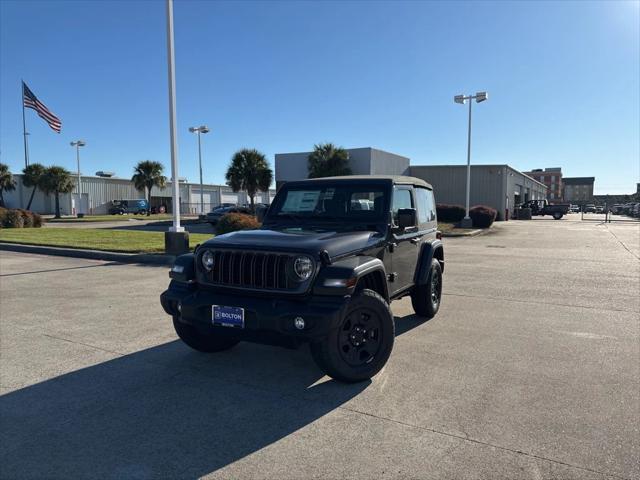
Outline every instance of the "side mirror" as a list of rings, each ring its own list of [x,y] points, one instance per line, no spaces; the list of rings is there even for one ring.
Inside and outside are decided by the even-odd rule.
[[[407,208],[403,209],[398,209],[398,218],[397,223],[399,228],[404,229],[416,226],[416,221],[417,217],[416,213],[416,209],[412,208]]]
[[[261,223],[263,222],[267,212],[268,208],[266,208],[262,206],[258,206],[256,209],[256,217],[257,221]]]

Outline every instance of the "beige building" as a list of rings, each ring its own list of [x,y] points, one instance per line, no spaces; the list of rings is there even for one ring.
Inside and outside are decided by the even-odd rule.
[[[588,203],[592,203],[594,200],[593,192],[594,188],[595,177],[563,177],[564,191],[564,200],[569,203],[581,205]]]

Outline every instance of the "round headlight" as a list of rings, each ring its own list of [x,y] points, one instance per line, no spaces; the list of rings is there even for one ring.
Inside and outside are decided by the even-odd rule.
[[[300,256],[294,259],[293,265],[293,269],[294,275],[298,281],[303,281],[307,280],[312,276],[314,264],[312,259],[306,256]]]
[[[214,265],[214,256],[212,252],[208,250],[203,253],[203,254],[201,258],[202,264],[204,268],[208,271],[211,271]]]

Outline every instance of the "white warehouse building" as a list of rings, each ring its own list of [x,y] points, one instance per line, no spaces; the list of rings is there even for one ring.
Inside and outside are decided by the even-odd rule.
[[[81,176],[81,202],[77,192],[60,195],[60,206],[62,215],[74,215],[78,213],[95,214],[107,214],[113,200],[129,200],[146,198],[146,193],[136,190],[131,180],[117,177],[87,176]],[[234,192],[228,185],[216,185],[204,184],[202,189],[205,213],[221,203],[244,204],[250,203],[248,195],[244,192]],[[198,214],[200,207],[200,183],[180,182],[180,208],[181,214]],[[16,181],[16,190],[4,193],[6,208],[26,208],[33,189],[25,187],[22,181],[22,174],[13,174]],[[172,196],[171,183],[169,180],[166,187],[161,189],[154,187],[151,192],[151,207],[164,206],[168,212],[172,212]],[[38,190],[35,195],[30,210],[43,214],[52,214],[55,210],[55,198],[53,194],[47,195]],[[275,189],[268,192],[259,192],[255,199],[255,203],[270,203],[275,194]]]

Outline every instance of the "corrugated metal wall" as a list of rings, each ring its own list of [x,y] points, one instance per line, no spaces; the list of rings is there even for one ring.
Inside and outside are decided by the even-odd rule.
[[[410,166],[410,175],[426,180],[433,185],[436,202],[440,203],[466,205],[466,177],[467,171],[466,166]],[[481,204],[491,206],[500,212],[504,211],[503,201],[504,183],[504,168],[500,166],[487,166],[475,165],[471,169],[470,206]]]
[[[126,179],[88,176],[81,178],[82,193],[89,195],[89,214],[106,214],[112,200],[145,198],[147,193],[137,191],[132,182]],[[198,213],[200,202],[199,198],[200,184],[180,183],[181,213]],[[4,192],[5,202],[9,208],[26,208],[32,189],[24,187],[21,174],[14,174],[17,184],[15,192]],[[205,207],[210,207],[220,204],[220,194],[232,194],[233,198],[237,198],[239,203],[249,203],[246,192],[240,192],[233,194],[232,189],[226,185],[210,185],[204,184],[203,190],[213,204]],[[42,214],[50,214],[54,213],[55,204],[53,195],[45,196],[41,191],[37,191],[30,209]],[[152,198],[166,198],[166,202],[160,201],[170,207],[172,194],[170,182],[166,188],[160,189],[154,187],[151,192]],[[66,215],[72,214],[71,194],[60,195],[61,214]],[[275,189],[268,192],[260,192],[256,197],[256,202],[269,203],[275,194]]]
[[[470,206],[479,205],[487,205],[498,210],[498,220],[504,220],[507,208],[512,213],[515,204],[523,202],[527,199],[541,199],[546,197],[546,187],[507,165],[471,165]],[[466,165],[454,166],[410,166],[410,175],[423,179],[433,185],[437,203],[458,204],[464,206],[466,202]]]

